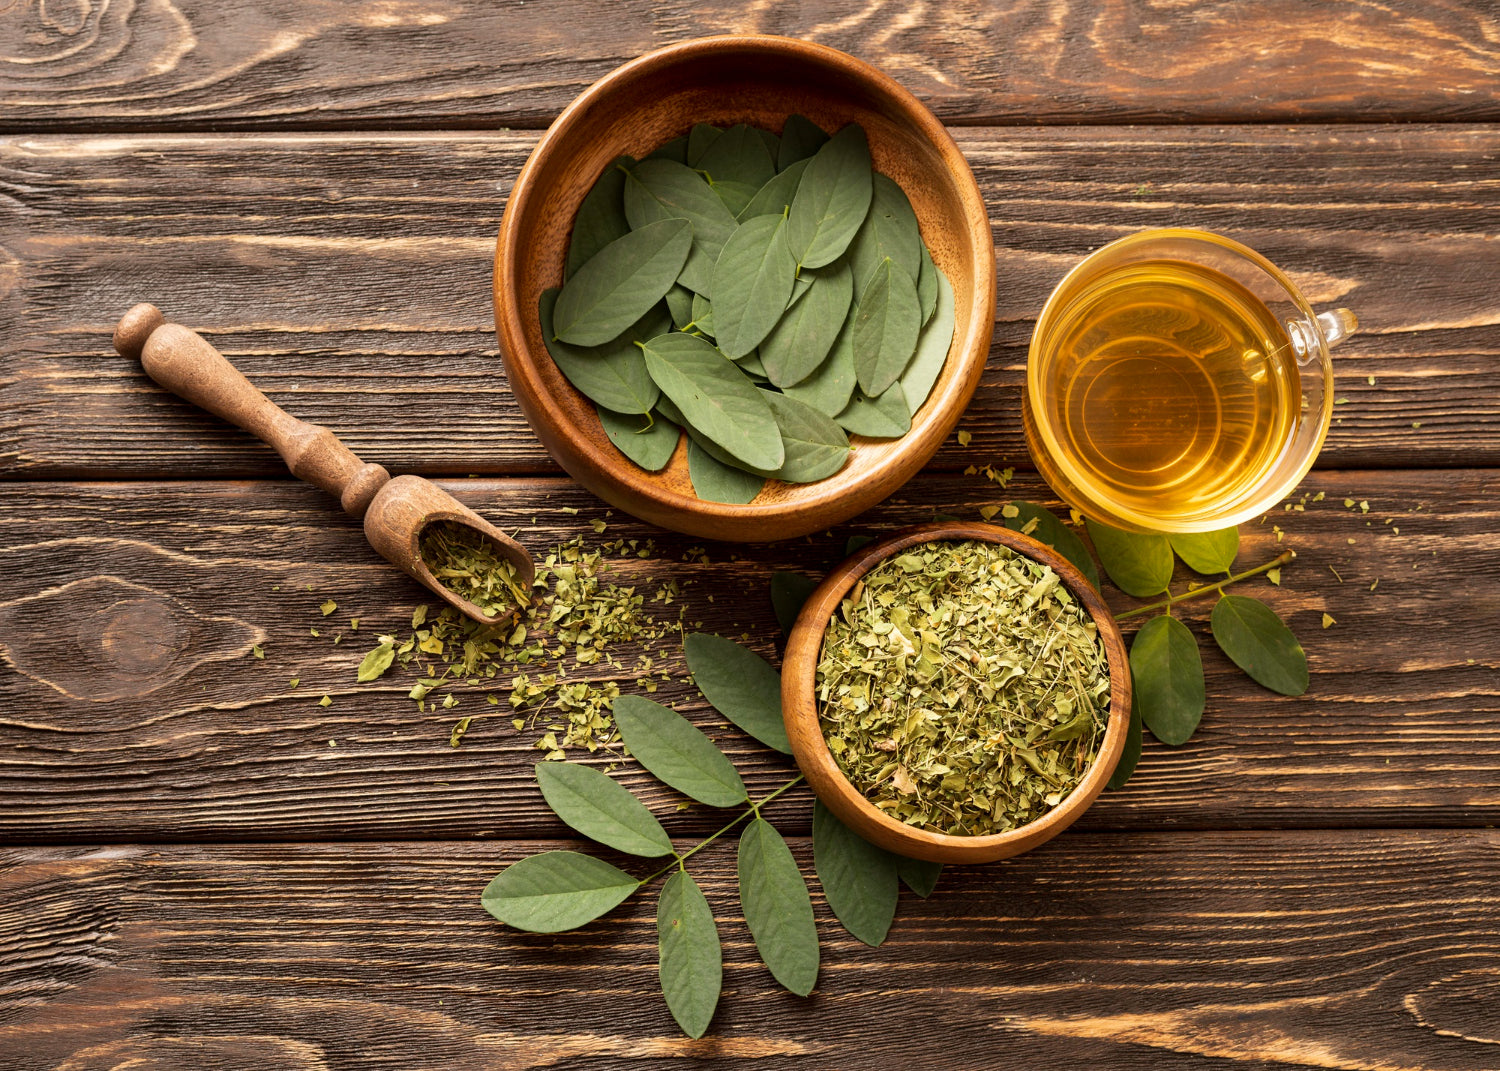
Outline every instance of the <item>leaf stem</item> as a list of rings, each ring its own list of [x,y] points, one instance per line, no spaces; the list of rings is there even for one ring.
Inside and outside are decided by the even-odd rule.
[[[731,821],[684,853],[674,854],[674,861],[656,872],[639,881],[638,886],[643,887],[674,868],[685,869],[686,860],[711,843],[747,819],[752,817],[759,817],[759,809],[802,781],[804,776],[799,774],[785,784],[779,787],[758,801],[749,803],[747,809],[738,815]]]
[[[1116,620],[1121,621],[1157,610],[1170,607],[1180,602],[1199,597],[1215,590],[1222,593],[1222,589],[1230,585],[1260,574],[1291,561],[1296,557],[1294,550],[1288,549],[1274,559],[1258,567],[1230,576],[1225,580],[1206,586],[1193,589],[1180,595],[1170,596],[1166,599],[1116,615]]]

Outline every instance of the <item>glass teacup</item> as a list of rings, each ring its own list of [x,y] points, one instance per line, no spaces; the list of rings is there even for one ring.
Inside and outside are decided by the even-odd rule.
[[[1317,314],[1284,274],[1255,251],[1222,236],[1191,229],[1158,229],[1120,239],[1087,256],[1054,289],[1038,320],[1030,348],[1023,416],[1029,448],[1041,474],[1062,499],[1095,520],[1126,529],[1173,533],[1208,531],[1235,526],[1276,506],[1309,471],[1329,428],[1334,393],[1329,349],[1357,328],[1357,318],[1345,308]]]

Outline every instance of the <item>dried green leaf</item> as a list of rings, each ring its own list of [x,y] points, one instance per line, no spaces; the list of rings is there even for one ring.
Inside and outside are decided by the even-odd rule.
[[[771,215],[780,216],[788,211],[807,164],[806,159],[794,163],[761,186],[737,217],[742,222],[759,215]]]
[[[1174,534],[1169,537],[1170,546],[1189,568],[1203,575],[1211,575],[1230,572],[1238,553],[1239,535],[1236,527],[1211,532],[1188,534]]]
[[[658,906],[659,978],[665,1001],[674,1019],[686,1035],[695,1039],[703,1036],[713,1018],[722,989],[722,950],[712,911],[697,883],[684,871],[679,870],[668,878],[661,891]]]
[[[870,398],[879,395],[898,380],[912,359],[920,329],[921,315],[913,278],[887,257],[875,268],[860,295],[854,317],[853,341],[855,366],[861,390]]]
[[[922,267],[923,244],[917,219],[905,194],[897,184],[886,175],[877,172],[873,175],[872,200],[865,218],[849,247],[848,258],[853,268],[856,288],[862,292],[883,260],[888,258],[912,279],[915,287]],[[919,325],[922,320],[919,301]]]
[[[783,634],[788,636],[804,604],[818,585],[818,581],[795,572],[785,571],[774,571],[770,580],[770,596],[776,618]]]
[[[1080,570],[1096,591],[1100,589],[1100,577],[1092,557],[1078,535],[1049,510],[1035,503],[1017,500],[1010,503],[1014,510],[1006,510],[1004,518],[1005,527],[1029,535],[1057,551],[1072,564]]]
[[[357,681],[362,682],[368,682],[379,678],[390,668],[395,656],[393,645],[389,643],[382,643],[364,656],[357,670]]]
[[[601,407],[598,412],[602,427],[612,443],[633,462],[647,471],[659,471],[670,461],[680,438],[680,428],[664,417],[638,414],[623,414]]]
[[[607,167],[583,200],[574,221],[569,244],[564,278],[571,277],[581,266],[609,244],[627,234],[631,228],[623,208],[623,190],[626,176],[625,171],[637,163],[632,156],[619,156]]]
[[[839,471],[849,459],[851,449],[847,436],[834,419],[801,401],[772,391],[765,391],[765,397],[776,418],[783,440],[784,462],[773,474],[775,478],[791,483],[807,483],[825,478]]]
[[[781,835],[762,818],[757,817],[748,824],[740,840],[738,859],[739,890],[744,916],[763,960],[779,984],[799,996],[809,995],[816,983],[819,964],[819,943],[810,897],[798,865]]]
[[[786,119],[781,136],[777,162],[779,170],[785,171],[798,162],[811,158],[829,139],[829,135],[810,120],[799,114],[793,114]]]
[[[631,170],[627,177],[624,193],[625,212],[632,227],[638,229],[658,221],[676,218],[687,219],[693,229],[691,249],[678,279],[681,284],[697,292],[708,293],[713,266],[726,241],[737,225],[734,216],[700,174],[688,167],[666,160],[648,158]]]
[[[1159,534],[1127,532],[1087,518],[1086,526],[1104,569],[1116,586],[1128,594],[1139,597],[1146,597],[1166,591],[1171,580],[1174,566],[1172,551],[1167,537]]]
[[[678,332],[653,339],[643,346],[649,373],[691,427],[737,459],[758,469],[774,470],[784,462],[784,451],[777,422],[763,395],[734,363],[704,340]]]
[[[682,220],[667,219],[637,229],[609,244],[576,271],[558,294],[553,316],[556,339],[577,346],[596,346],[616,338],[649,312],[664,297],[681,270],[693,241],[693,227]]]
[[[622,413],[645,414],[655,403],[660,391],[649,375],[641,349],[635,343],[658,335],[668,324],[657,305],[615,339],[603,345],[591,347],[573,346],[554,337],[553,326],[559,292],[556,288],[543,291],[539,304],[539,315],[545,344],[549,354],[570,383],[597,405]]]
[[[744,124],[739,124],[726,130],[712,142],[696,161],[695,167],[706,174],[714,186],[727,182],[743,184],[749,187],[751,195],[775,175],[776,166],[765,140],[756,129]]]
[[[552,933],[573,929],[596,919],[620,904],[639,887],[637,880],[616,867],[589,856],[569,851],[550,851],[521,859],[496,876],[482,892],[481,904],[493,917],[520,930],[541,933]]]
[[[695,633],[685,636],[684,647],[687,665],[698,687],[710,704],[731,722],[763,744],[784,754],[791,754],[782,713],[780,674],[761,656],[731,640],[714,634]]]
[[[706,805],[717,807],[734,806],[748,801],[744,784],[730,762],[703,733],[675,711],[641,697],[626,695],[616,700],[613,709],[616,724],[629,751],[648,771],[671,787]]]
[[[846,318],[828,355],[816,370],[797,384],[783,388],[783,393],[835,418],[847,408],[855,389],[856,379],[852,341],[853,322],[851,316]]]
[[[757,497],[764,485],[765,477],[728,462],[715,455],[714,448],[690,434],[687,454],[690,480],[696,496],[705,501],[729,504],[747,504]]]
[[[659,822],[636,796],[602,772],[580,764],[568,762],[541,762],[534,767],[536,779],[547,804],[560,819],[579,833],[616,850],[643,857],[655,857],[672,854],[673,848],[670,838]]]
[[[914,355],[901,375],[900,382],[907,401],[914,414],[924,404],[945,365],[952,347],[955,323],[955,301],[952,287],[944,273],[934,266],[933,273],[935,295],[934,312],[924,312],[925,325],[919,334]]]
[[[808,291],[785,311],[761,344],[760,351],[770,382],[784,388],[802,382],[815,372],[828,356],[848,317],[853,298],[853,273],[845,263],[840,262],[818,271],[805,271],[802,276],[811,278]]]
[[[730,358],[743,356],[760,345],[785,312],[797,271],[797,264],[787,244],[787,231],[784,216],[757,216],[740,225],[726,242],[713,271],[710,295],[714,301],[716,310],[714,334],[720,350]]]
[[[788,219],[788,244],[799,266],[805,268],[816,268],[832,262],[844,253],[867,213],[872,195],[872,174],[865,130],[853,122],[844,127],[816,152],[804,173],[791,206]]]
[[[925,899],[931,895],[943,870],[943,864],[897,856],[897,869],[900,880],[919,897]]]
[[[829,907],[850,934],[871,947],[877,947],[884,942],[894,918],[899,895],[897,857],[868,842],[846,826],[819,800],[814,800],[813,843],[815,867]]]
[[[849,432],[873,438],[894,438],[905,434],[910,429],[911,415],[901,384],[897,382],[891,384],[884,393],[872,399],[856,388],[848,405],[834,419]]]
[[[1242,596],[1224,595],[1216,604],[1211,616],[1211,629],[1217,643],[1227,656],[1256,682],[1280,694],[1296,696],[1306,693],[1309,682],[1309,673],[1305,652],[1293,634],[1270,607],[1256,599]]]
[[[1175,747],[1186,742],[1198,726],[1205,708],[1206,696],[1203,668],[1196,640],[1186,625],[1171,616],[1160,616],[1147,621],[1134,636],[1129,655],[1133,684],[1133,702],[1145,727],[1161,742]]]

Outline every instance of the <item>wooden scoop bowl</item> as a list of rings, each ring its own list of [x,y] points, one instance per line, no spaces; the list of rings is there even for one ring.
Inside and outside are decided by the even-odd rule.
[[[520,589],[529,593],[536,573],[530,555],[518,543],[430,481],[409,474],[393,478],[383,466],[363,462],[327,428],[297,420],[275,405],[199,334],[180,325],[167,323],[159,308],[145,302],[132,308],[121,318],[112,336],[115,349],[124,357],[140,360],[149,377],[176,395],[253,434],[277,450],[294,475],[336,496],[346,513],[362,519],[365,533],[373,549],[450,605],[478,623],[498,625],[522,609],[494,616],[442,585],[422,560],[419,543],[424,529],[435,522],[450,521],[475,529],[493,543],[498,553],[515,568]]]

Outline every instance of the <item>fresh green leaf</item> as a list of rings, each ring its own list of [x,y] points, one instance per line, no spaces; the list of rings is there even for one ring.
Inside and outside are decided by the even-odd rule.
[[[1196,640],[1186,625],[1171,616],[1159,616],[1148,621],[1138,630],[1131,645],[1129,660],[1133,683],[1133,703],[1144,725],[1161,742],[1174,746],[1185,743],[1197,727],[1204,711],[1206,699],[1204,672]]]
[[[1217,643],[1227,656],[1256,682],[1280,694],[1296,696],[1304,694],[1309,684],[1309,673],[1305,652],[1293,634],[1270,607],[1256,599],[1242,596],[1223,595],[1216,604],[1211,616],[1211,629]]]
[[[657,918],[660,984],[669,1010],[683,1032],[693,1039],[703,1037],[714,1015],[722,988],[722,950],[712,911],[699,886],[689,874],[680,870],[668,878],[660,893]]]
[[[389,643],[382,643],[364,656],[357,670],[357,681],[366,682],[376,680],[390,668],[395,656],[393,645]]]
[[[759,655],[724,637],[702,632],[685,636],[684,649],[688,668],[700,690],[711,705],[731,722],[763,744],[784,754],[791,754],[782,714],[780,674]]]
[[[722,352],[730,358],[740,357],[759,346],[786,310],[797,271],[797,264],[787,244],[787,232],[784,218],[777,216],[757,216],[740,225],[725,244],[713,271],[710,295],[715,303],[715,337]]]
[[[779,170],[786,171],[794,164],[811,157],[829,140],[828,134],[810,120],[799,114],[793,114],[787,118],[782,131],[777,162]]]
[[[925,311],[926,325],[919,334],[915,352],[900,380],[906,398],[914,413],[924,404],[941,373],[952,347],[955,323],[955,301],[952,287],[944,273],[933,266],[932,273],[936,295],[934,307],[935,313]]]
[[[897,856],[897,869],[900,880],[919,897],[924,899],[930,896],[934,889],[943,869],[943,864]]]
[[[728,808],[748,801],[745,786],[731,763],[703,733],[675,711],[639,696],[627,695],[614,700],[613,715],[626,746],[642,766],[669,786],[706,805]]]
[[[1226,529],[1203,533],[1170,535],[1169,540],[1172,548],[1189,568],[1203,575],[1214,575],[1220,573],[1230,573],[1238,553],[1239,535],[1237,526]]]
[[[757,497],[764,485],[766,477],[757,473],[750,472],[715,455],[714,448],[690,434],[687,455],[690,481],[697,497],[704,501],[728,504],[747,504]]]
[[[804,381],[820,367],[828,356],[848,316],[853,297],[853,273],[845,263],[840,262],[821,270],[804,272],[802,277],[812,277],[807,293],[786,310],[761,344],[761,356],[771,382],[784,388]]]
[[[855,554],[859,550],[868,545],[874,541],[874,537],[866,534],[855,534],[848,537],[846,541],[845,552],[845,557],[849,557]]]
[[[573,274],[558,294],[553,314],[556,339],[575,346],[596,346],[615,339],[662,300],[681,270],[693,240],[692,226],[682,220],[665,220],[637,229],[607,245]]]
[[[765,397],[775,416],[781,432],[785,458],[783,464],[774,473],[775,478],[791,483],[809,483],[825,478],[839,471],[849,458],[851,449],[847,436],[834,419],[801,401],[772,391],[765,391]]]
[[[1111,790],[1121,788],[1129,781],[1135,770],[1141,757],[1143,740],[1141,715],[1138,707],[1132,705],[1127,734],[1121,757],[1107,785]]]
[[[666,294],[666,300],[672,320],[673,326],[680,330],[686,328],[693,320],[693,300],[695,296],[694,292],[679,284],[675,284]]]
[[[558,290],[549,288],[541,293],[539,315],[545,344],[549,354],[570,383],[597,405],[620,413],[641,414],[648,412],[659,396],[659,390],[647,371],[644,356],[635,341],[656,336],[667,324],[655,307],[614,340],[601,346],[587,347],[569,345],[554,337],[553,329]]]
[[[732,361],[706,341],[687,334],[675,333],[650,340],[643,345],[648,373],[693,428],[743,463],[764,470],[776,470],[784,461],[784,451],[776,419],[761,393]]]
[[[699,332],[712,337],[715,333],[711,301],[702,294],[694,294],[692,300],[692,316],[691,323]]]
[[[886,175],[877,172],[873,175],[872,200],[865,218],[849,247],[848,258],[853,268],[856,288],[862,292],[883,260],[888,258],[897,266],[903,269],[916,285],[921,269],[924,248],[917,219],[908,199],[899,186]],[[919,325],[923,321],[919,310]]]
[[[874,948],[883,943],[894,919],[899,893],[896,857],[868,842],[846,826],[819,800],[814,800],[813,841],[815,868],[829,907],[850,934]]]
[[[819,411],[836,418],[848,407],[855,389],[856,381],[852,341],[853,319],[851,315],[845,321],[827,357],[816,371],[795,385],[783,388],[786,395],[811,406]]]
[[[854,319],[853,341],[855,365],[860,388],[867,396],[876,397],[897,381],[912,359],[920,329],[920,311],[913,279],[901,268],[886,257],[875,269],[859,298]]]
[[[788,244],[799,266],[803,268],[816,268],[832,262],[844,253],[867,213],[872,195],[872,174],[866,134],[858,124],[847,125],[817,151],[804,173],[791,206],[788,221]]]
[[[667,142],[648,155],[645,159],[665,159],[677,163],[685,165],[687,160],[688,137],[684,135]]]
[[[570,277],[587,261],[609,244],[628,233],[630,228],[623,206],[623,192],[626,169],[637,164],[633,157],[620,156],[608,166],[582,201],[574,222],[568,249],[565,278]]]
[[[728,129],[713,141],[697,160],[695,168],[706,173],[710,182],[716,186],[727,181],[749,186],[750,196],[776,174],[775,163],[765,141],[757,130],[745,124],[739,124]]]
[[[1017,500],[1009,504],[1015,508],[1016,516],[1004,518],[1005,527],[1029,535],[1057,551],[1081,572],[1096,591],[1100,589],[1100,576],[1091,555],[1078,535],[1050,511],[1035,503]]]
[[[726,208],[739,219],[743,214],[757,192],[758,188],[749,184],[730,180],[711,182],[711,187],[724,203]]]
[[[765,369],[758,350],[752,350],[750,353],[735,359],[735,364],[759,385],[769,383],[769,379],[765,374]]]
[[[819,943],[810,897],[799,867],[781,835],[765,820],[756,816],[741,835],[738,858],[739,890],[744,916],[761,957],[779,984],[799,996],[809,995],[816,983],[819,964]]]
[[[754,132],[762,138],[773,161],[778,157],[780,145],[780,137],[768,130],[758,127],[750,127]]]
[[[636,878],[596,858],[571,851],[550,851],[520,859],[495,877],[482,892],[481,905],[495,918],[520,930],[541,933],[552,933],[573,929],[596,919],[626,900],[639,886]]]
[[[737,217],[742,222],[759,215],[783,215],[789,208],[807,164],[806,159],[796,162],[764,184],[756,193]]]
[[[1124,531],[1087,518],[1086,527],[1105,571],[1118,588],[1133,596],[1146,597],[1166,591],[1171,580],[1174,562],[1169,541],[1165,535]]]
[[[917,288],[922,314],[922,321],[924,325],[928,324],[938,307],[938,277],[940,272],[932,258],[929,249],[923,244],[921,252],[921,262],[917,280]]]
[[[628,173],[624,191],[624,205],[627,218],[633,228],[640,229],[655,222],[676,218],[689,220],[692,230],[692,245],[677,281],[696,292],[707,293],[710,284],[713,266],[729,236],[737,225],[735,218],[720,198],[695,170],[668,160],[646,159]]]
[[[653,418],[645,414],[623,414],[600,406],[598,413],[603,428],[610,441],[635,464],[648,471],[658,471],[666,466],[674,453],[681,434],[678,426],[660,416]]]
[[[784,635],[790,635],[791,630],[804,604],[817,587],[819,582],[799,573],[787,571],[774,571],[770,580],[770,595],[775,615]]]
[[[723,128],[705,123],[698,123],[691,128],[687,137],[686,157],[685,161],[690,167],[697,168],[700,160],[708,150],[723,134]]]
[[[873,438],[892,438],[902,436],[909,430],[911,414],[900,382],[890,385],[884,393],[873,399],[856,389],[848,405],[834,418],[847,431]]]
[[[565,762],[541,762],[534,767],[537,782],[548,805],[559,818],[579,833],[616,850],[643,857],[654,857],[671,854],[673,850],[671,840],[659,822],[636,796],[602,772],[577,763]]]

